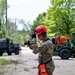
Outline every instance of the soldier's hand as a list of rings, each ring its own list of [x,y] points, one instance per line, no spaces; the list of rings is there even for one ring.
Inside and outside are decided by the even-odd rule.
[[[24,45],[30,45],[30,41],[28,41],[30,40],[26,41],[25,40]]]
[[[35,33],[31,35],[32,39],[35,38],[36,38],[36,34]]]

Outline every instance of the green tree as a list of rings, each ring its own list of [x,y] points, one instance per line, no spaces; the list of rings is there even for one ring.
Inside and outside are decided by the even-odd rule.
[[[33,24],[31,28],[31,30],[32,32],[35,28],[36,27],[39,25],[44,25],[44,22],[46,18],[46,14],[48,13],[44,12],[40,14],[39,14],[33,22]]]
[[[5,13],[5,0],[0,0],[0,17],[3,17]]]
[[[74,18],[75,14],[74,11],[75,13],[75,1],[73,0],[50,0],[52,5],[50,6],[47,13],[47,17],[45,21],[45,26],[46,24],[50,34],[51,33],[62,35],[70,35],[71,32],[75,30],[75,24],[74,26],[75,22],[75,16]]]
[[[4,19],[5,9],[5,0],[0,0],[0,38],[4,37],[5,32],[4,27],[4,22],[3,24]]]

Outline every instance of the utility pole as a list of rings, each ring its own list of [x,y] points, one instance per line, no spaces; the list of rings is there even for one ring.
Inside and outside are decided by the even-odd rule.
[[[6,5],[5,3],[6,9],[6,38],[8,38],[8,29],[7,18],[7,0],[6,1]]]
[[[15,20],[15,28],[14,37],[16,43],[17,33],[16,27],[17,19],[17,18],[13,19]]]
[[[16,18],[12,20],[14,20],[15,27],[14,25],[14,41],[17,42],[16,37],[17,39],[17,21],[20,20]]]

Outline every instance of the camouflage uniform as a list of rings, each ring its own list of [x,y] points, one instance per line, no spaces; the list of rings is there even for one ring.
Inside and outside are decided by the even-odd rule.
[[[47,63],[46,66],[46,70],[47,68],[48,75],[53,75],[53,70],[54,72],[55,66],[53,61],[52,59],[51,61],[53,54],[53,45],[51,41],[47,38],[47,39],[42,42],[39,46],[35,43],[32,44],[32,42],[29,46],[32,50],[33,48],[33,53],[35,54],[39,53],[38,57],[38,61],[40,64],[40,54],[44,55],[43,56],[43,63],[49,62]],[[51,60],[50,62],[47,61]]]

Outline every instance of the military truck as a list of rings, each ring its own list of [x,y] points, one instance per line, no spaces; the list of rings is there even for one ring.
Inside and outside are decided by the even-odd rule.
[[[4,55],[2,54],[6,52],[8,55],[12,55],[10,54],[15,53],[15,55],[18,55],[20,50],[22,49],[20,48],[19,44],[12,43],[14,42],[10,39],[8,38],[7,38],[3,40],[0,40],[0,56]]]
[[[71,38],[70,39],[66,39],[63,43],[56,45],[54,45],[54,54],[52,55],[56,56],[60,56],[62,58],[60,59],[65,59],[74,58],[75,56],[75,33],[72,33]],[[58,42],[58,39],[57,40]]]

